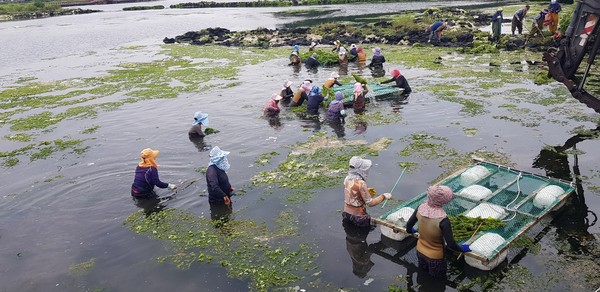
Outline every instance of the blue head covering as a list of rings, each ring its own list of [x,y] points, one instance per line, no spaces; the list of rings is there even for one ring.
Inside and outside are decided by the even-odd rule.
[[[293,49],[294,51],[298,52],[300,48],[300,46],[299,45],[295,45]]]
[[[203,113],[199,111],[194,113],[194,120],[192,123],[192,125],[196,125],[200,123],[201,123],[206,126],[208,126],[209,122],[208,118],[208,114],[203,114]]]
[[[315,85],[313,85],[310,91],[309,96],[320,95],[322,94],[322,92],[321,88]]]
[[[375,47],[374,49],[373,47],[373,52],[375,56],[381,56],[381,49],[379,47]]]
[[[342,92],[339,91],[335,93],[335,100],[340,101],[344,98],[344,96]]]
[[[230,152],[221,150],[218,146],[215,146],[210,152],[209,157],[210,155],[210,161],[208,165],[209,166],[214,165],[218,168],[224,171],[227,171],[230,167],[230,165],[226,157]]]

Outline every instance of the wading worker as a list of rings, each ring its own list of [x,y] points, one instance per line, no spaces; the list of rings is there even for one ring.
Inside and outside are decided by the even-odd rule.
[[[152,150],[151,148],[143,149],[140,154],[141,160],[135,170],[135,175],[131,190],[131,195],[137,199],[149,199],[158,197],[154,190],[154,186],[161,188],[167,188],[171,190],[176,189],[176,185],[163,182],[159,179],[158,170],[158,166],[156,162],[156,158],[159,154],[159,150]]]
[[[283,84],[283,86],[279,94],[282,98],[282,102],[286,102],[289,103],[294,93],[292,89],[291,88],[291,84],[292,86],[293,82],[288,80],[285,80]]]
[[[318,115],[319,113],[318,111],[321,103],[322,103],[324,99],[321,88],[319,86],[313,85],[309,94],[307,102],[307,107],[306,114],[309,115]]]
[[[338,78],[341,76],[336,72],[332,72],[329,78],[324,82],[323,86],[327,88],[331,88],[335,85],[341,86],[341,83],[339,83]]]
[[[263,110],[263,113],[265,117],[271,118],[278,117],[279,114],[281,110],[279,106],[279,102],[282,98],[279,94],[275,93],[273,93],[270,100],[268,101]]]
[[[194,113],[194,119],[192,122],[192,126],[188,132],[188,135],[193,138],[204,137],[205,135],[202,129],[202,125],[207,126],[208,126],[209,122],[208,118],[208,114],[203,114],[203,113],[199,111]]]
[[[226,157],[230,152],[221,150],[217,145],[210,150],[210,161],[206,173],[206,177],[209,205],[225,205],[231,208],[231,202],[230,198],[232,195],[233,189],[230,183],[226,172],[231,167]]]
[[[522,34],[523,26],[523,21],[530,7],[530,5],[526,5],[525,7],[520,9],[515,12],[511,21],[511,31],[513,36],[515,34],[515,30],[518,30],[518,34]]]
[[[373,55],[370,65],[369,63],[369,67],[374,68],[383,68],[383,64],[386,62],[385,58],[382,53],[380,48],[378,47],[372,49],[374,55]]]
[[[363,114],[366,106],[366,94],[368,93],[368,89],[360,83],[356,82],[354,85],[353,94],[353,109],[355,114]]]
[[[427,199],[415,211],[407,222],[406,229],[408,233],[415,233],[414,225],[418,220],[419,224],[419,237],[417,243],[417,253],[419,268],[428,272],[432,277],[439,278],[446,278],[447,265],[444,255],[444,250],[445,246],[456,251],[463,252],[471,252],[470,247],[466,244],[459,246],[454,239],[451,227],[451,224],[443,207],[453,199],[453,192],[448,186],[430,186],[427,191]]]
[[[300,106],[302,105],[304,101],[308,98],[308,93],[309,93],[311,88],[312,88],[311,82],[307,81],[304,81],[304,82],[296,91],[293,96],[292,100],[290,104],[291,107]]]
[[[387,84],[385,83],[395,82],[395,84],[391,87],[396,87],[404,89],[402,94],[406,96],[410,94],[412,91],[406,79],[401,73],[398,69],[394,69],[389,72],[392,76],[392,78],[388,80],[381,82],[381,84]]]
[[[367,185],[365,181],[367,177],[372,164],[371,160],[361,158],[356,155],[349,160],[349,170],[344,182],[344,210],[342,214],[342,217],[357,226],[364,227],[371,227],[371,217],[366,211],[366,206],[373,207],[392,197],[390,193],[385,193],[376,197],[371,197]]]

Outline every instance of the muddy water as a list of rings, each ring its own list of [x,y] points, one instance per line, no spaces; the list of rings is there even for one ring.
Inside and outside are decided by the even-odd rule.
[[[0,287],[2,291],[78,291],[100,289],[111,291],[163,291],[171,288],[186,291],[246,291],[248,283],[226,277],[228,272],[216,264],[197,264],[186,270],[156,262],[155,258],[168,253],[163,242],[135,234],[122,224],[124,219],[137,210],[129,196],[129,189],[141,148],[151,147],[162,151],[158,159],[162,181],[176,183],[201,176],[195,170],[207,164],[207,154],[188,139],[187,133],[194,110],[210,113],[210,126],[222,131],[206,138],[205,143],[231,151],[229,176],[234,186],[248,190],[245,195],[234,198],[236,217],[270,221],[281,210],[292,207],[300,216],[302,238],[314,242],[319,249],[320,279],[333,290],[339,287],[355,290],[385,291],[390,284],[414,287],[416,279],[397,278],[411,273],[412,266],[399,263],[375,253],[369,257],[374,264],[365,277],[355,276],[341,223],[341,190],[339,186],[319,191],[309,203],[291,204],[280,197],[290,190],[278,190],[270,194],[249,187],[249,178],[258,171],[272,169],[289,150],[288,146],[305,139],[315,131],[335,135],[329,125],[300,120],[293,113],[283,113],[281,126],[272,127],[261,117],[261,109],[270,93],[278,90],[283,78],[288,78],[298,83],[307,78],[322,82],[337,68],[327,68],[314,72],[287,67],[287,58],[245,67],[237,77],[242,85],[203,93],[181,94],[177,99],[151,100],[125,105],[114,111],[100,112],[97,117],[63,121],[51,133],[39,133],[44,140],[52,140],[71,135],[78,138],[78,131],[96,125],[101,126],[85,144],[91,148],[81,156],[59,152],[46,159],[2,169],[0,207]],[[572,137],[574,128],[595,129],[594,123],[574,121],[548,107],[524,103],[518,105],[540,112],[544,119],[539,127],[528,127],[493,117],[510,114],[499,106],[506,103],[504,93],[513,87],[525,87],[539,92],[559,86],[537,86],[526,80],[491,90],[496,94],[489,98],[488,114],[471,117],[460,113],[461,105],[439,99],[431,92],[418,89],[427,84],[434,84],[440,79],[433,71],[399,66],[412,84],[414,92],[406,104],[402,104],[396,114],[401,123],[378,126],[368,125],[366,131],[358,133],[351,126],[344,129],[345,138],[373,141],[382,136],[395,139],[390,147],[374,159],[368,183],[382,191],[391,189],[402,168],[396,162],[409,160],[420,163],[417,169],[405,175],[394,194],[397,199],[406,200],[421,192],[442,172],[437,162],[417,157],[400,157],[398,152],[408,144],[403,139],[412,133],[422,132],[448,139],[447,147],[465,153],[481,149],[507,154],[518,169],[545,175],[544,169],[533,168],[532,164],[544,145],[563,145]],[[32,48],[10,57],[1,56],[8,66],[0,68],[2,88],[22,76],[38,76],[42,81],[98,75],[119,62],[133,62],[155,58],[162,35],[174,36],[198,26],[178,20],[178,25],[165,27],[169,16],[130,17],[115,11],[114,21],[122,25],[102,27],[107,19],[89,20],[88,41],[76,41],[70,38],[74,25],[65,26],[66,30],[56,30],[57,23],[75,22],[74,18],[61,18],[1,24],[0,35],[17,41],[3,46]],[[598,140],[589,139],[577,143],[578,156],[568,155],[569,167],[574,168],[576,161],[581,173],[584,204],[568,206],[568,216],[559,217],[542,240],[543,252],[527,254],[519,263],[535,275],[547,280],[559,271],[544,266],[561,248],[578,250],[590,234],[598,234],[598,226],[585,227],[585,220],[594,217],[586,211],[600,212],[600,199],[589,187],[600,185]],[[168,203],[169,207],[187,210],[195,214],[210,216],[202,181],[178,193],[178,198]],[[258,167],[254,162],[259,154],[271,151],[282,153],[270,165]],[[231,28],[265,26],[265,18],[275,25],[280,21],[266,17],[243,25],[228,19]],[[70,266],[95,258],[94,266],[85,273],[71,272]],[[72,46],[41,45],[51,37],[72,41]],[[380,102],[375,109],[389,114],[393,110],[391,102]],[[109,50],[114,48],[136,44],[147,45],[139,50]],[[0,151],[11,151],[14,143],[2,139]],[[368,244],[379,242],[380,236],[376,229],[367,239]],[[119,33],[107,39],[105,33],[131,23]],[[477,135],[468,136],[463,128],[478,128]],[[0,127],[1,137],[12,133],[7,125]],[[574,102],[572,106],[594,116],[591,111]],[[570,287],[562,280],[553,289],[560,290]],[[377,216],[385,211],[375,206],[370,213]],[[141,30],[151,22],[157,30]],[[19,35],[30,35],[30,40],[17,40]],[[351,65],[349,72],[360,71]],[[474,90],[464,96],[479,94]]]

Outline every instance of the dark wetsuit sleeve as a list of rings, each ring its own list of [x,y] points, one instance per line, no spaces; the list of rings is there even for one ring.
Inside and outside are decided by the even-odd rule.
[[[412,230],[412,229],[416,223],[418,221],[416,215],[417,215],[418,207],[413,213],[407,222],[406,229],[408,231]]]
[[[463,251],[463,250],[456,242],[453,237],[453,234],[450,221],[448,218],[445,218],[440,222],[439,226],[442,231],[442,234],[448,248],[449,248],[456,251]]]
[[[146,175],[146,180],[151,184],[155,185],[160,188],[166,188],[168,187],[168,183],[163,183],[165,182],[160,181],[157,168],[151,167],[151,171],[146,172],[145,177]]]
[[[386,80],[381,82],[381,84],[385,84],[388,83],[395,81],[395,80],[396,79],[392,78],[388,80]]]

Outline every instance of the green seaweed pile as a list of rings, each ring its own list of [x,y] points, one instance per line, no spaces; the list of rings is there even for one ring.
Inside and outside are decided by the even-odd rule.
[[[312,135],[307,142],[296,145],[292,152],[288,154],[287,159],[280,164],[277,168],[269,171],[261,171],[251,179],[253,186],[263,186],[293,189],[295,193],[307,195],[315,192],[319,189],[327,189],[340,186],[343,178],[347,173],[349,159],[353,156],[376,156],[382,150],[387,148],[393,141],[389,138],[382,138],[371,144],[365,141],[351,140],[341,141],[336,138],[319,135]]]
[[[213,128],[207,127],[204,131],[205,135],[215,134],[220,132],[220,131]]]
[[[301,60],[305,60],[312,56],[313,52],[317,54],[316,60],[317,59],[321,65],[325,66],[334,65],[339,63],[339,59],[338,54],[328,50],[318,50],[314,51],[308,51],[300,54]]]
[[[150,237],[169,242],[172,254],[158,258],[160,262],[171,262],[181,269],[188,269],[193,263],[215,263],[226,269],[229,277],[244,280],[249,280],[249,289],[256,291],[267,291],[277,287],[281,287],[300,280],[315,272],[316,266],[313,260],[317,255],[311,245],[305,243],[291,244],[290,239],[298,236],[297,215],[291,211],[285,211],[280,213],[276,220],[277,229],[272,232],[268,226],[249,220],[213,220],[203,217],[199,217],[189,212],[173,209],[167,209],[160,212],[155,212],[148,215],[142,211],[133,213],[123,223],[136,233],[145,234]]]
[[[491,230],[507,224],[501,220],[492,218],[480,218],[482,217],[473,218],[460,214],[456,216],[448,216],[451,223],[453,233],[455,241],[460,241],[468,239],[472,237],[476,232]]]

